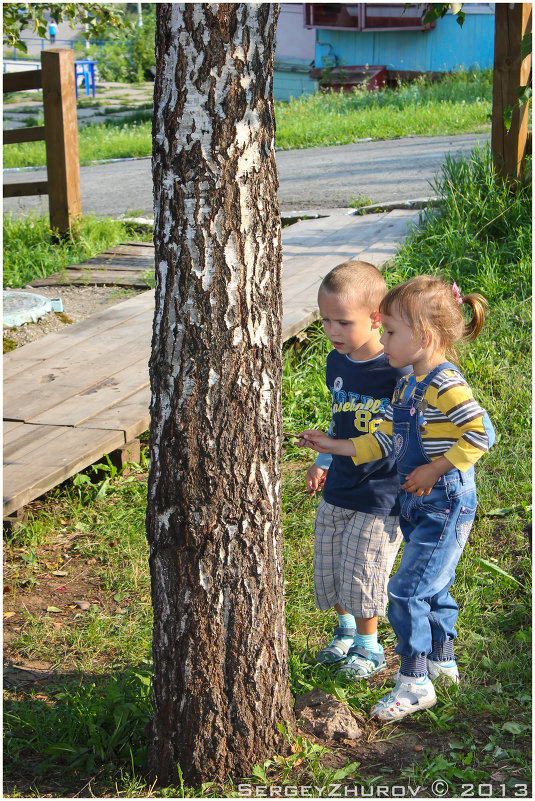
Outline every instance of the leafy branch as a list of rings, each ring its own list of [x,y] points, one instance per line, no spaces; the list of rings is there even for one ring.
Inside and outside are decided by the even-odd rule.
[[[517,87],[518,100],[515,104],[504,107],[504,124],[507,132],[509,131],[512,123],[512,118],[515,108],[520,108],[526,104],[530,99],[532,95],[532,89],[530,84],[525,85],[521,85]],[[532,54],[532,34],[530,32],[525,34],[521,42],[521,60],[523,61]]]
[[[47,38],[48,21],[44,14],[49,14],[50,19],[57,23],[67,21],[73,29],[76,23],[82,23],[85,29],[81,36],[85,38],[100,38],[105,32],[108,37],[111,31],[133,27],[133,24],[125,20],[122,11],[117,8],[117,4],[89,3],[3,3],[3,32],[5,43],[9,46],[27,53],[27,47],[22,38],[22,32],[27,29],[31,30],[41,38]]]

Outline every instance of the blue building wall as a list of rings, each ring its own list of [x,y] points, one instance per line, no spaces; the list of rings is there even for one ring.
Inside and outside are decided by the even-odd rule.
[[[297,98],[304,94],[307,95],[313,94],[318,91],[318,81],[309,77],[309,72],[312,65],[312,60],[298,59],[281,59],[275,58],[273,78],[273,95],[275,100],[289,101],[292,97]]]
[[[494,14],[487,11],[467,13],[462,29],[458,24],[455,17],[450,14],[438,20],[435,28],[427,31],[394,31],[368,32],[322,29],[316,30],[315,66],[321,68],[332,63],[332,57],[336,57],[337,65],[386,65],[390,70],[449,71],[472,67],[487,68],[493,66],[494,34]]]

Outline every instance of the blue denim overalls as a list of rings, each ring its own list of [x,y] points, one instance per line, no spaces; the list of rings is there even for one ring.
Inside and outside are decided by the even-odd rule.
[[[404,539],[404,548],[399,568],[388,584],[389,609],[388,617],[398,639],[397,653],[412,658],[426,656],[432,649],[432,642],[443,642],[456,637],[455,625],[459,610],[449,591],[455,577],[455,571],[474,520],[477,504],[473,467],[463,473],[454,467],[440,478],[427,496],[418,497],[404,490],[400,490],[400,525]],[[431,461],[425,452],[420,434],[422,401],[429,385],[437,374],[447,368],[458,370],[453,364],[446,362],[436,367],[417,385],[411,399],[393,399],[393,445],[401,484],[405,483],[407,475],[416,467]]]

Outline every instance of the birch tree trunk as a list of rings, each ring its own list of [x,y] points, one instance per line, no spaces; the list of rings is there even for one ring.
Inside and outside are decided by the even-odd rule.
[[[153,169],[155,211],[156,297],[151,364],[151,459],[147,521],[154,616],[154,715],[149,734],[149,772],[161,785],[177,780],[177,762],[188,784],[246,775],[281,744],[277,723],[292,720],[284,615],[279,458],[281,442],[281,243],[274,144],[272,76],[277,4],[164,3],[157,6],[156,50],[157,56],[153,127]]]

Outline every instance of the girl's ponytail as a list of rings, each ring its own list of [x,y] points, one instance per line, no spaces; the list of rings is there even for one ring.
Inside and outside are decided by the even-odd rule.
[[[463,303],[471,307],[472,315],[470,322],[465,325],[463,339],[470,341],[475,340],[479,334],[484,324],[485,311],[488,305],[486,299],[478,293],[471,293],[461,298]]]

